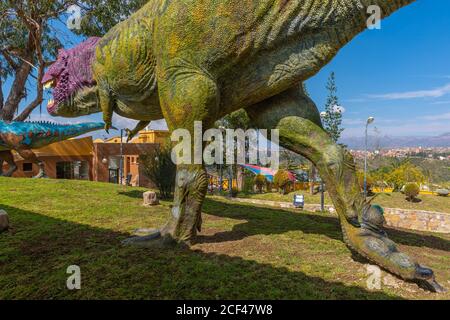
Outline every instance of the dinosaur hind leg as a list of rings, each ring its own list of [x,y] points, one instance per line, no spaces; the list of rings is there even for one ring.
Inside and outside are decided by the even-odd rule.
[[[444,290],[435,282],[433,270],[422,267],[409,256],[399,251],[396,245],[382,229],[384,218],[380,207],[367,204],[361,192],[355,172],[355,166],[352,156],[340,146],[334,143],[327,133],[322,128],[318,111],[313,102],[297,88],[293,88],[275,97],[251,107],[248,111],[250,117],[259,128],[279,129],[280,143],[283,147],[302,155],[314,163],[324,180],[337,212],[341,223],[345,242],[350,248],[374,263],[406,280],[418,282],[432,291],[440,291]]]
[[[13,173],[17,170],[17,166],[14,161],[14,158],[11,151],[7,150],[5,151],[0,151],[0,162],[1,160],[0,169],[0,176],[11,177]],[[7,163],[9,167],[7,171],[4,174],[2,171],[3,162]]]
[[[201,121],[204,130],[209,128],[213,122],[211,115],[217,113],[218,96],[215,82],[203,70],[199,70],[183,62],[174,67],[169,67],[165,73],[166,78],[158,79],[159,90],[162,109],[170,130],[184,129],[184,133],[188,133],[192,139],[186,139],[192,142],[186,146],[190,151],[191,157],[185,162],[177,161],[177,167],[174,200],[168,220],[164,227],[145,238],[137,237],[125,240],[124,244],[136,244],[142,246],[148,245],[153,246],[154,240],[159,238],[163,243],[190,243],[201,229],[202,220],[201,215],[201,209],[207,191],[208,181],[206,172],[203,164],[195,164],[194,131],[194,125],[196,121]],[[202,144],[201,139],[195,143]],[[186,142],[184,135],[182,143]],[[182,151],[183,156],[187,150]]]
[[[37,175],[33,177],[38,179],[41,178],[48,178],[48,177],[45,172],[44,163],[37,158],[33,151],[29,150],[17,150],[17,151],[21,157],[36,164],[39,168],[39,171]]]

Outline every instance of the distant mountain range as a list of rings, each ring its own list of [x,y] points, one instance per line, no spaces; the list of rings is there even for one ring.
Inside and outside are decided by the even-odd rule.
[[[368,136],[368,144],[370,149],[378,149],[409,147],[450,147],[450,132],[437,136],[403,136],[399,137],[383,136]],[[348,148],[357,150],[361,150],[365,148],[365,137],[347,137],[341,139],[340,142],[348,146]]]

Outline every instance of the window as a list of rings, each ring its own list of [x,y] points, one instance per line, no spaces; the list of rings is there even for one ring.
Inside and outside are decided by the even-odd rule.
[[[33,170],[33,168],[32,163],[23,163],[23,172],[32,172]]]
[[[75,161],[71,162],[57,162],[56,167],[57,175],[57,179],[70,179],[85,180],[89,180],[89,165],[87,161]]]

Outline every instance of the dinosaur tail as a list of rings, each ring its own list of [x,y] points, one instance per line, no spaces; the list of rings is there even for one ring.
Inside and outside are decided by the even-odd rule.
[[[62,134],[61,135],[61,139],[63,140],[79,136],[88,133],[95,131],[104,129],[105,124],[102,122],[89,122],[87,123],[82,123],[70,125],[62,126],[59,129]]]
[[[32,148],[39,148],[53,143],[62,141],[95,131],[104,129],[104,122],[91,122],[67,125],[44,122],[35,122],[33,123],[24,123],[19,125],[26,126],[26,130],[30,134],[26,134],[24,144],[25,144]]]

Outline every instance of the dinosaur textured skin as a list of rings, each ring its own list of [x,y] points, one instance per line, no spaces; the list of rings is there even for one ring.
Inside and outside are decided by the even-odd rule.
[[[49,111],[52,115],[77,116],[102,111],[106,129],[110,128],[113,113],[140,121],[137,128],[129,131],[130,137],[150,121],[165,118],[170,130],[184,128],[193,131],[194,121],[202,121],[205,131],[223,116],[244,107],[257,128],[280,129],[280,145],[308,158],[315,164],[326,184],[341,221],[345,240],[349,247],[373,262],[405,279],[422,282],[435,291],[443,290],[434,280],[433,271],[421,266],[410,257],[400,252],[384,232],[370,227],[376,225],[380,215],[362,195],[355,173],[355,166],[351,155],[333,142],[323,129],[318,110],[314,103],[301,89],[301,83],[317,73],[350,41],[367,27],[368,6],[378,5],[384,18],[415,0],[152,0],[128,19],[114,27],[101,39],[88,39],[96,45],[81,45],[71,50],[86,57],[94,79],[87,80],[88,84],[70,93],[70,99],[50,104]],[[163,242],[193,242],[201,227],[201,209],[206,190],[206,173],[202,165],[182,165],[177,168],[175,199],[167,224],[155,233],[144,239],[130,239],[125,242],[151,245],[157,237]],[[59,76],[50,74],[44,82],[53,84],[56,91],[61,91]],[[59,63],[60,73],[65,73],[64,64]],[[69,72],[68,81],[77,81],[77,77],[72,77]],[[72,58],[68,55],[65,62],[70,65]]]
[[[0,121],[0,159],[1,163],[0,168],[2,167],[4,161],[8,162],[10,167],[8,172],[4,173],[0,172],[3,176],[10,176],[17,169],[12,159],[11,150],[15,150],[23,157],[37,164],[40,168],[40,172],[37,177],[45,177],[45,173],[42,162],[40,162],[31,150],[36,149],[58,142],[82,135],[94,131],[103,129],[105,123],[99,122],[93,122],[68,125],[55,124],[50,122],[8,122]]]

